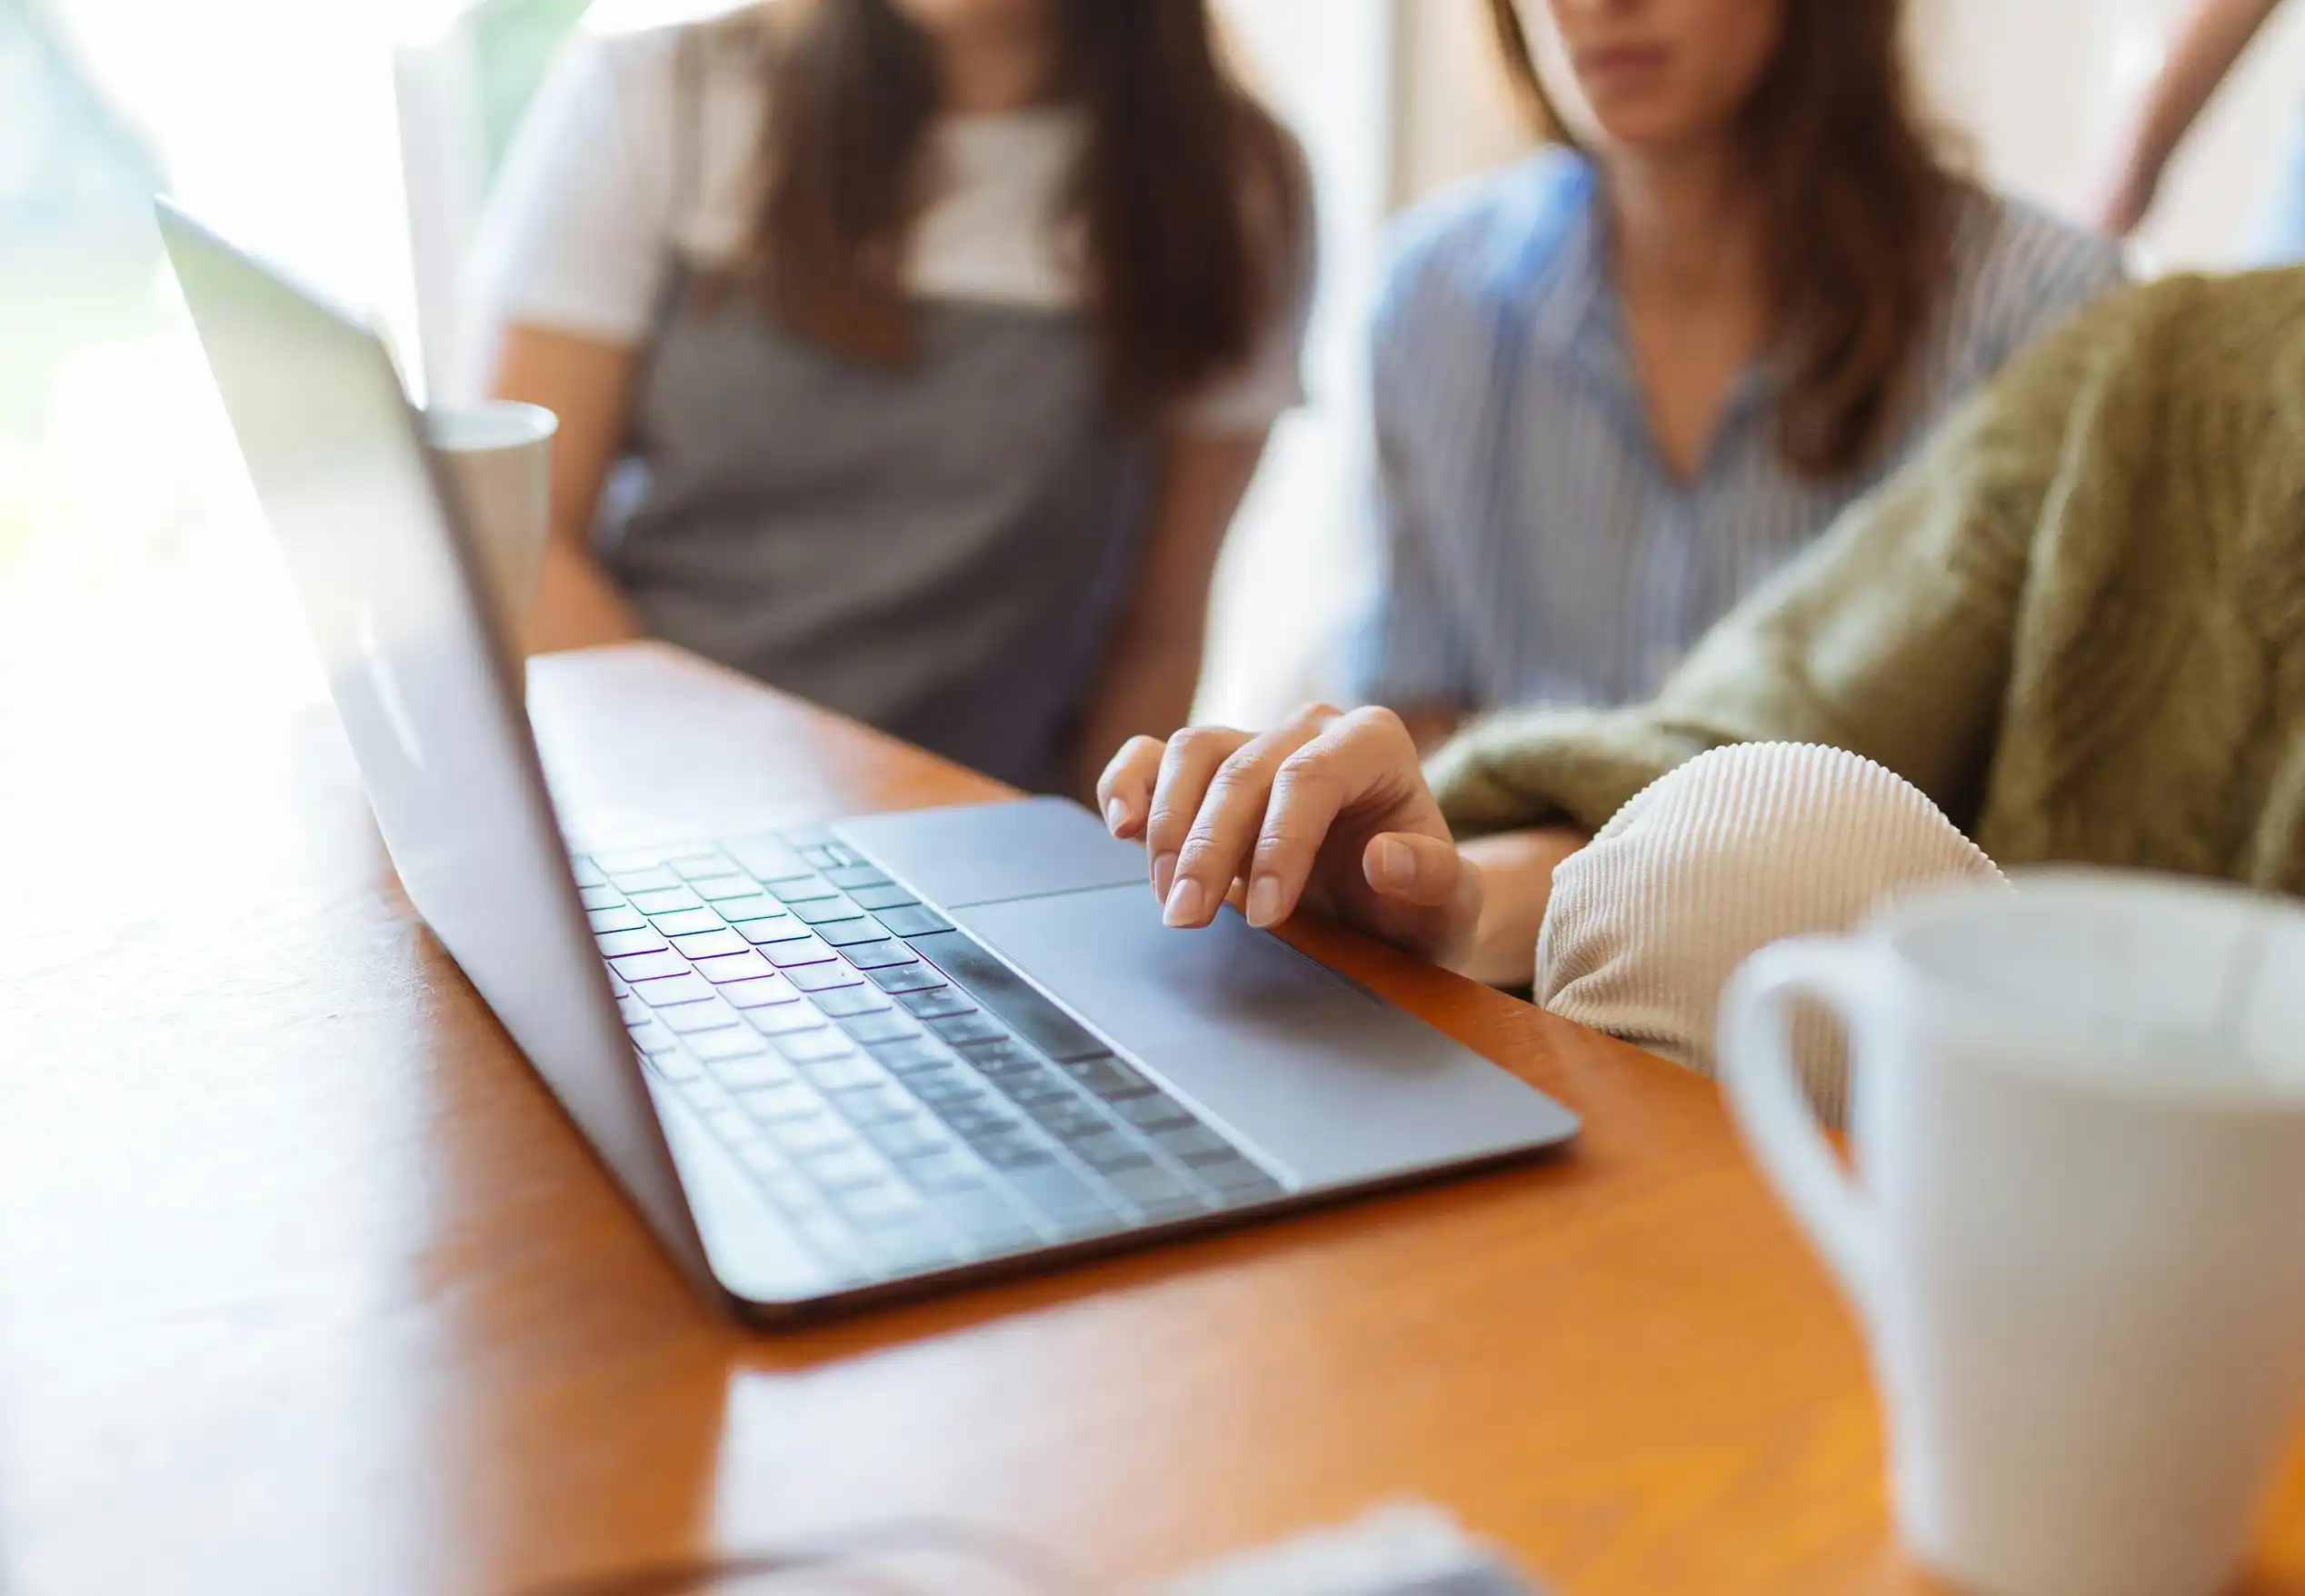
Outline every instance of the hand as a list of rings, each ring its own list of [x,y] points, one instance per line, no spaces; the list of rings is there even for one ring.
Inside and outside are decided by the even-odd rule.
[[[1152,858],[1152,885],[1172,927],[1201,927],[1212,923],[1235,880],[1248,881],[1248,918],[1268,927],[1306,905],[1437,963],[1455,966],[1471,953],[1484,896],[1480,869],[1461,855],[1422,773],[1416,748],[1400,717],[1382,708],[1345,712],[1315,704],[1262,736],[1227,729],[1189,728],[1166,741],[1135,737],[1116,754],[1098,783],[1098,798],[1115,836],[1143,836]]]
[[[2119,240],[2128,238],[2144,220],[2157,197],[2160,172],[2158,166],[2140,166],[2127,161],[2101,181],[2089,212],[2095,224],[2109,237]]]

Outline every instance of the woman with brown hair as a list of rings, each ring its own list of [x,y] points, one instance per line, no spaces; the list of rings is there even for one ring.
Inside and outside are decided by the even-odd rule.
[[[510,156],[475,267],[495,393],[555,410],[554,535],[529,643],[540,650],[660,635],[1027,787],[1081,791],[1123,734],[1182,723],[1199,675],[1207,589],[1220,544],[1276,417],[1293,404],[1312,256],[1309,196],[1300,152],[1223,67],[1203,0],[775,0],[712,23],[584,41],[550,84]]]
[[[1956,174],[1918,120],[1901,49],[1901,0],[1492,0],[1495,33],[1549,146],[1531,160],[1438,199],[1405,219],[1374,332],[1374,398],[1387,573],[1354,653],[1355,693],[1398,710],[1427,742],[1469,713],[1535,703],[1621,703],[1651,693],[1697,636],[1906,456],[1950,404],[2065,313],[2120,276],[2113,245],[1984,191]]]

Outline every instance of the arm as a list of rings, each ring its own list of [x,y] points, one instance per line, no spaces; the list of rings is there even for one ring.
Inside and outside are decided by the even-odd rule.
[[[2280,0],[2198,0],[2117,153],[2097,214],[2100,226],[2116,236],[2127,235],[2142,221],[2152,203],[2165,166],[2225,77],[2279,5]]]
[[[1083,795],[1092,790],[1109,752],[1140,733],[1164,739],[1189,720],[1203,663],[1211,586],[1222,542],[1264,451],[1266,434],[1235,436],[1179,433],[1169,440],[1143,560],[1076,743],[1075,787]]]
[[[591,549],[590,536],[604,481],[617,456],[626,421],[627,392],[635,359],[631,348],[516,324],[504,336],[491,385],[495,396],[541,404],[560,418],[552,454],[551,533],[525,642],[532,653],[639,639],[644,629]]]

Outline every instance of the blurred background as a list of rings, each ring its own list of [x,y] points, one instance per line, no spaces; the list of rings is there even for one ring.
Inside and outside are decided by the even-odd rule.
[[[727,8],[684,0],[0,0],[0,673],[136,673],[176,642],[230,680],[234,660],[276,677],[279,632],[296,623],[152,234],[147,196],[165,187],[385,324],[413,372],[444,369],[455,267],[497,157],[553,51],[574,27],[624,29]],[[1360,334],[1392,210],[1522,148],[1524,137],[1490,55],[1479,0],[1225,0],[1241,47],[1314,157],[1322,205],[1324,275],[1309,367],[1314,402],[1284,424],[1221,573],[1205,715],[1254,722],[1317,686],[1325,646],[1368,580]],[[1917,0],[1918,40],[1939,115],[1965,134],[1982,173],[2060,211],[2075,212],[2126,105],[2159,62],[2174,0]],[[2305,7],[2289,7],[2184,151],[2139,247],[2143,270],[2213,266],[2230,260],[2305,95]],[[1231,595],[1285,586],[1258,575],[1282,564],[1322,574],[1282,624],[1246,625]]]

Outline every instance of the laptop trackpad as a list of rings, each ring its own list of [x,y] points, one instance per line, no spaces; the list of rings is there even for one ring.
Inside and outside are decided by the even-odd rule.
[[[1228,1132],[1312,1185],[1362,1180],[1550,1143],[1573,1132],[1575,1120],[1550,1099],[1419,1021],[1345,981],[1226,909],[1206,932],[1167,930],[1150,888],[1140,879],[1123,886],[951,910],[953,918],[1166,1082]]]

